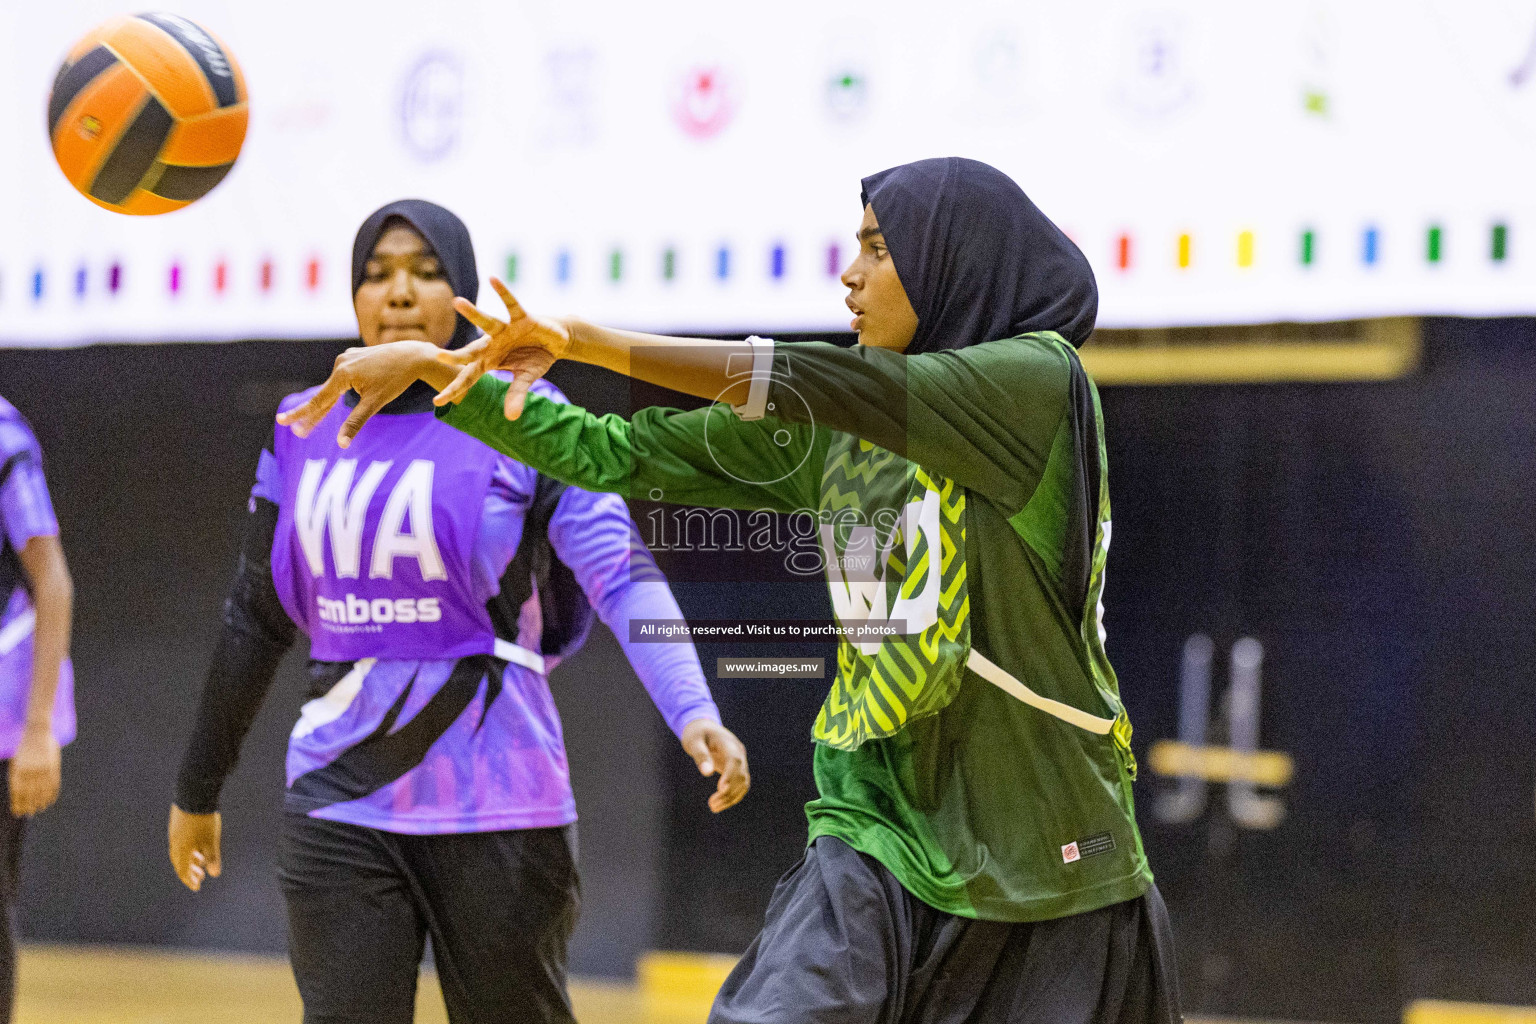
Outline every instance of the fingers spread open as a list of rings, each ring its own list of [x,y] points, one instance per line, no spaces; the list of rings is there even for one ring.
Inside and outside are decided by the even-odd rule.
[[[516,420],[522,415],[528,391],[532,384],[543,375],[534,369],[520,369],[515,372],[504,402],[504,415],[509,420]]]
[[[343,424],[338,433],[337,442],[340,447],[347,448],[362,426],[385,404],[385,400],[376,394],[364,395]]]
[[[436,356],[437,362],[447,365],[465,366],[477,360],[485,348],[485,335],[478,340],[456,350],[440,350]]]
[[[434,404],[438,406],[460,401],[485,372],[485,366],[477,360],[463,366],[453,381],[434,398]]]
[[[303,404],[277,416],[277,421],[280,425],[289,426],[300,437],[307,437],[346,391],[348,386],[340,371],[336,369],[316,393]]]
[[[509,323],[526,318],[527,315],[511,292],[501,280],[493,276],[491,280],[491,284],[502,300],[507,310]]]
[[[454,306],[458,313],[487,334],[493,334],[500,330],[505,328],[506,324],[484,313],[466,299],[459,297],[454,299]]]

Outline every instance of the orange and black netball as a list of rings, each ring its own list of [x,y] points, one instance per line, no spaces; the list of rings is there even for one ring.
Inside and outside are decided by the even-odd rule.
[[[178,210],[209,192],[230,171],[243,145],[248,119],[247,91],[241,70],[227,47],[199,25],[174,14],[152,13],[114,18],[90,32],[71,51],[58,71],[48,103],[48,127],[56,161],[72,185],[93,202],[121,214],[152,215]]]

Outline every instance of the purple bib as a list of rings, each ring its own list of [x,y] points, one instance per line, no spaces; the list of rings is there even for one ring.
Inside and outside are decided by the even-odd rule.
[[[452,659],[493,652],[495,636],[487,608],[475,595],[471,569],[486,494],[497,453],[468,435],[440,422],[432,412],[376,415],[361,430],[348,450],[338,447],[334,437],[350,410],[340,401],[307,439],[279,426],[274,449],[283,490],[270,564],[276,591],[287,613],[311,639],[311,658],[326,661],[351,661],[367,657],[391,659]],[[312,394],[310,390],[284,401],[286,410]]]

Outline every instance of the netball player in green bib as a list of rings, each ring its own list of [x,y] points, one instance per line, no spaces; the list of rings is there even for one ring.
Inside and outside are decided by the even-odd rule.
[[[304,432],[350,387],[362,395],[344,437],[419,376],[438,388],[444,420],[529,465],[579,488],[699,505],[815,514],[838,624],[861,630],[840,642],[836,678],[814,725],[817,800],[808,805],[809,848],[774,894],[764,928],[724,985],[709,1018],[715,1024],[1091,1024],[1160,1024],[1181,1019],[1169,925],[1134,822],[1129,722],[1105,650],[1100,599],[1111,530],[1099,397],[1074,352],[1095,325],[1097,289],[1086,259],[1005,174],[977,161],[949,158],[906,164],[864,179],[858,255],[843,274],[859,346],[662,338],[531,316],[496,282],[509,313],[505,323],[459,304],[487,336],[456,355],[400,344],[346,353],[317,397],[283,421]],[[558,358],[587,362],[718,402],[695,411],[645,408],[626,421],[527,394],[527,387]],[[510,385],[484,373],[495,367],[514,371]]]

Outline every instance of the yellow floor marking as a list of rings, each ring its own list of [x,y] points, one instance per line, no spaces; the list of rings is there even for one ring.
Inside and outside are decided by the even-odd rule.
[[[1536,1007],[1526,1007],[1463,1003],[1428,1000],[1420,1000],[1409,1004],[1404,1013],[1404,1024],[1536,1024]]]

